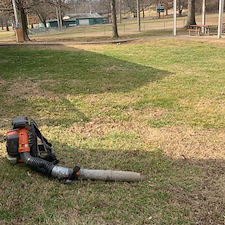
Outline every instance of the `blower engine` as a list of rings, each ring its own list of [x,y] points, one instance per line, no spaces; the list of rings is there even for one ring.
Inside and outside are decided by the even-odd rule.
[[[30,124],[27,117],[17,117],[12,120],[13,129],[6,133],[6,140],[7,158],[9,159],[10,163],[14,165],[18,163],[25,163],[29,166],[36,171],[48,176],[51,176],[67,182],[65,183],[71,183],[75,180],[82,179],[101,180],[110,181],[126,181],[131,182],[136,181],[140,181],[140,174],[138,173],[127,171],[100,170],[81,169],[79,166],[75,166],[73,169],[55,165],[60,161],[56,157],[56,156],[52,151],[52,145],[41,133],[35,121],[30,119]]]
[[[23,156],[19,153],[31,152],[30,153],[31,156],[40,158],[54,163],[54,164],[58,163],[58,159],[57,161],[55,154],[52,151],[51,147],[52,145],[41,133],[35,121],[34,120],[30,120],[30,125],[27,117],[19,117],[14,119],[13,119],[12,123],[13,127],[13,130],[8,131],[6,135],[6,141],[7,141],[6,145],[8,156],[9,161],[10,160],[11,164],[15,164],[23,161],[24,160],[20,157]],[[40,143],[38,143],[38,138],[39,140]]]

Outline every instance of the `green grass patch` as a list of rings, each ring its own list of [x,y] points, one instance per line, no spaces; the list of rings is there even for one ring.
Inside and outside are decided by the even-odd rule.
[[[223,46],[204,43],[169,40],[150,40],[117,45],[111,44],[107,45],[81,46],[74,48],[59,46],[45,47],[19,46],[0,48],[0,120],[0,169],[1,173],[0,210],[0,223],[5,224],[195,224],[223,224],[225,208],[223,190],[224,185],[223,166],[224,131],[225,127],[224,92],[225,82],[224,73],[225,67]],[[11,166],[6,159],[4,135],[10,128],[11,118],[21,115],[25,115],[36,120],[45,136],[52,142],[61,165],[71,167],[78,164],[85,168],[139,171],[144,179],[138,183],[123,183],[92,181],[79,181],[70,186],[65,185],[53,179],[40,175],[22,164]]]

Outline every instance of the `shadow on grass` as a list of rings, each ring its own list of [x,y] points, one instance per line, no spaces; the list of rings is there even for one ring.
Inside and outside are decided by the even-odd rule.
[[[4,47],[0,48],[0,57],[5,60],[0,60],[0,82],[0,100],[3,106],[0,112],[0,117],[7,120],[18,116],[25,115],[36,119],[41,117],[43,124],[54,126],[68,126],[72,123],[77,122],[84,122],[89,120],[88,116],[83,113],[77,106],[76,100],[70,101],[65,97],[69,96],[75,98],[81,95],[90,95],[108,93],[128,93],[136,89],[163,78],[170,75],[169,71],[162,70],[121,59],[117,56],[113,57],[88,51],[77,49],[73,49],[54,47],[44,49],[42,48],[27,46],[16,46],[12,47]],[[81,100],[78,104],[83,104]]]
[[[140,172],[144,178],[142,182],[138,183],[123,183],[92,181],[78,181],[70,186],[66,186],[54,179],[50,179],[33,171],[23,164],[19,164],[14,166],[9,165],[5,158],[0,159],[0,168],[2,172],[2,180],[1,195],[4,202],[1,209],[1,218],[5,224],[12,224],[22,220],[31,223],[46,223],[50,218],[53,221],[59,221],[63,218],[66,224],[76,224],[87,222],[90,218],[92,222],[87,224],[119,224],[136,224],[145,224],[148,220],[150,214],[153,217],[152,222],[164,224],[175,224],[179,219],[187,225],[188,217],[185,213],[185,210],[169,204],[173,197],[169,191],[174,186],[188,186],[191,190],[194,184],[187,178],[185,182],[177,172],[178,167],[181,172],[191,171],[190,168],[185,168],[178,163],[163,157],[162,152],[157,150],[152,152],[136,151],[129,151],[90,149],[78,149],[74,148],[54,142],[61,165],[72,168],[78,164],[83,168],[94,169],[103,169],[126,170]],[[72,216],[79,220],[74,223],[70,222],[67,212],[65,216],[65,212],[70,211]],[[36,212],[32,217],[28,215],[31,209]],[[21,188],[26,191],[26,195],[21,195]],[[14,204],[18,207],[13,207],[12,202],[15,198]]]
[[[113,57],[93,52],[76,49],[66,50],[63,48],[59,50],[57,48],[47,49],[24,46],[22,47],[17,46],[13,47],[4,47],[0,48],[0,57],[4,59],[0,63],[0,69],[1,73],[0,78],[5,79],[17,79],[18,77],[31,80],[32,82],[45,81],[41,83],[40,87],[45,90],[50,90],[56,93],[77,95],[80,94],[93,94],[109,92],[128,92],[145,85],[151,82],[159,80],[171,74],[167,71],[158,69],[148,66],[146,66],[122,59],[117,56],[113,56]],[[132,56],[134,61],[134,56]]]
[[[165,157],[160,149],[154,149],[150,152],[139,150],[112,150],[71,148],[70,146],[53,141],[59,159],[61,160],[60,165],[71,168],[75,165],[79,165],[83,168],[94,169],[103,169],[124,170],[140,172],[143,177],[142,181],[138,183],[121,183],[93,181],[79,181],[70,186],[66,186],[54,179],[50,179],[33,171],[23,164],[19,164],[15,166],[10,166],[5,158],[0,158],[0,167],[2,175],[1,195],[3,200],[1,211],[1,218],[5,224],[12,224],[22,220],[31,223],[46,223],[49,221],[56,221],[71,224],[71,219],[66,212],[71,212],[71,216],[77,218],[76,224],[90,221],[88,224],[118,224],[118,220],[122,224],[149,224],[149,215],[151,224],[222,224],[225,209],[222,183],[221,179],[224,174],[223,167],[224,162],[220,162],[211,160],[176,160]],[[26,190],[26,195],[21,195],[21,188]],[[31,210],[36,212],[32,217],[28,216]],[[19,204],[16,208],[14,203]],[[208,171],[204,170],[208,167]]]
[[[10,166],[5,157],[0,157],[1,185],[0,194],[1,198],[0,219],[3,224],[116,224],[223,224],[225,207],[224,202],[224,161],[214,160],[177,160],[166,158],[162,151],[156,150],[149,152],[138,150],[122,150],[84,149],[72,148],[66,144],[62,144],[53,139],[53,145],[61,162],[61,165],[71,167],[78,164],[85,168],[100,169],[129,170],[139,172],[145,177],[141,183],[127,184],[81,181],[71,186],[66,186],[54,180],[43,176],[31,170],[24,164]],[[1,81],[4,80],[0,94],[1,107],[0,118],[7,118],[1,127],[8,130],[10,125],[9,120],[21,114],[35,118],[40,118],[39,125],[62,125],[80,121],[87,121],[88,117],[79,108],[76,104],[66,99],[65,95],[77,96],[81,94],[116,93],[127,93],[169,75],[168,71],[164,71],[96,53],[79,50],[73,51],[41,49],[29,47],[0,48],[0,55],[4,60],[0,61]],[[11,83],[15,87],[19,82],[23,84],[27,80],[39,84],[40,93],[36,93],[33,89],[27,89],[26,84],[20,95],[17,88],[14,92],[8,89]],[[51,90],[56,96],[42,95],[42,91]],[[4,138],[1,134],[0,143],[2,144]]]

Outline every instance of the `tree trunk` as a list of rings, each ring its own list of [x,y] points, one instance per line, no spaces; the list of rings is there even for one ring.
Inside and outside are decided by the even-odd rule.
[[[179,15],[179,17],[182,17],[182,12],[183,10],[181,8],[179,11],[178,9]]]
[[[25,11],[23,5],[21,1],[18,1],[17,6],[18,11],[18,15],[19,25],[23,32],[23,36],[25,41],[29,41],[30,40],[28,36],[27,27],[27,19]]]
[[[1,27],[3,31],[4,29],[3,20],[1,20]]]
[[[47,24],[46,21],[43,21],[44,27],[47,28]]]
[[[195,0],[188,0],[188,15],[186,27],[189,27],[191,25],[196,25],[195,12]]]
[[[22,25],[24,36],[26,41],[29,41],[30,40],[28,36],[28,29],[27,18],[24,8],[22,8],[21,11]]]
[[[6,22],[6,31],[10,31],[9,30],[8,20],[6,18],[5,24]]]
[[[119,37],[118,33],[117,24],[116,9],[115,0],[111,0],[111,7],[112,23],[112,38],[117,38]]]
[[[108,19],[108,23],[112,22],[110,21],[111,17],[110,16],[111,12],[109,10],[108,12],[108,17],[107,15]]]
[[[168,16],[168,8],[165,9],[166,12],[166,16]]]

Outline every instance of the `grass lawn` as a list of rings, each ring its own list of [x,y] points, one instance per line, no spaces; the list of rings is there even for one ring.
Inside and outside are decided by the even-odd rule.
[[[2,31],[1,29],[0,34],[0,39],[1,43],[3,41],[11,41],[16,39],[15,36],[14,32],[12,32],[14,31],[10,29],[10,31],[4,31],[6,30]]]
[[[138,41],[126,44],[89,45],[40,47],[24,46],[0,47],[0,170],[1,177],[0,200],[0,224],[110,224],[225,224],[225,158],[224,154],[225,138],[225,75],[225,46],[197,42],[155,39],[146,41]],[[11,129],[11,118],[21,115],[25,115],[36,120],[42,132],[53,144],[53,148],[60,160],[60,165],[71,167],[78,164],[83,168],[101,169],[129,170],[141,173],[143,180],[138,183],[122,183],[94,181],[79,181],[69,186],[36,173],[23,164],[12,166],[7,162],[4,137],[7,130]]]

